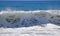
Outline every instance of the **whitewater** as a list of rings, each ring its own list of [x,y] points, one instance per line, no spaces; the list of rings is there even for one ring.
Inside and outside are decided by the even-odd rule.
[[[60,36],[59,32],[60,34],[60,24],[59,17],[55,17],[58,16],[60,16],[60,10],[38,10],[28,11],[24,11],[18,10],[20,11],[15,10],[7,9],[9,10],[4,10],[0,11],[0,36]],[[53,18],[52,19],[52,17],[53,17]],[[58,19],[57,20],[57,18],[58,18]]]

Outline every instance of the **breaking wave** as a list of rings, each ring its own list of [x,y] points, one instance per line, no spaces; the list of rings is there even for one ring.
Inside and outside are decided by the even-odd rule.
[[[55,20],[56,15],[60,15],[59,11],[60,12],[60,10],[31,10],[31,11],[25,11],[24,10],[22,11],[22,10],[11,10],[12,9],[2,10],[0,11],[0,27],[9,27],[10,29],[11,27],[14,28],[14,27],[29,27],[29,26],[37,26],[38,25],[38,26],[44,26],[47,25],[47,23],[51,23],[51,22],[55,24],[55,22],[57,23],[59,23],[60,21],[59,22],[57,18],[60,18],[58,17],[56,18],[57,20]],[[57,24],[57,25],[60,25],[60,24]],[[51,17],[53,17],[52,19]],[[54,22],[54,21],[56,21]],[[60,19],[59,19],[60,20]]]

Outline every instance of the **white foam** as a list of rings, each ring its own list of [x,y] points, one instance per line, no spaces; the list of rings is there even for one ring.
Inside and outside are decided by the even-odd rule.
[[[18,28],[0,28],[0,36],[17,36],[15,35],[20,36],[60,36],[59,32],[60,33],[59,27],[60,29],[60,27],[53,25],[51,23],[47,23],[50,24],[45,27],[37,26],[26,27]]]
[[[7,13],[33,13],[42,12],[46,12],[52,14],[57,14],[58,15],[59,14],[60,16],[60,10],[30,10],[26,11],[22,10],[13,10],[9,8],[8,9],[2,10],[1,9],[0,14]]]

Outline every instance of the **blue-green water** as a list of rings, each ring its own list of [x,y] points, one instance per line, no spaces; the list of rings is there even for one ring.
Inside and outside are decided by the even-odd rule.
[[[8,8],[10,8],[18,10],[45,10],[54,9],[52,10],[56,9],[58,10],[59,8],[60,10],[60,1],[0,1],[0,10]]]

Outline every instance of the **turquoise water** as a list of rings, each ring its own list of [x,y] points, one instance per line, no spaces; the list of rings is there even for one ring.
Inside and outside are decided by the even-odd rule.
[[[58,10],[59,8],[60,10],[60,1],[0,1],[0,10],[2,10],[8,8],[19,10],[45,10],[54,9],[52,10],[56,9]]]

